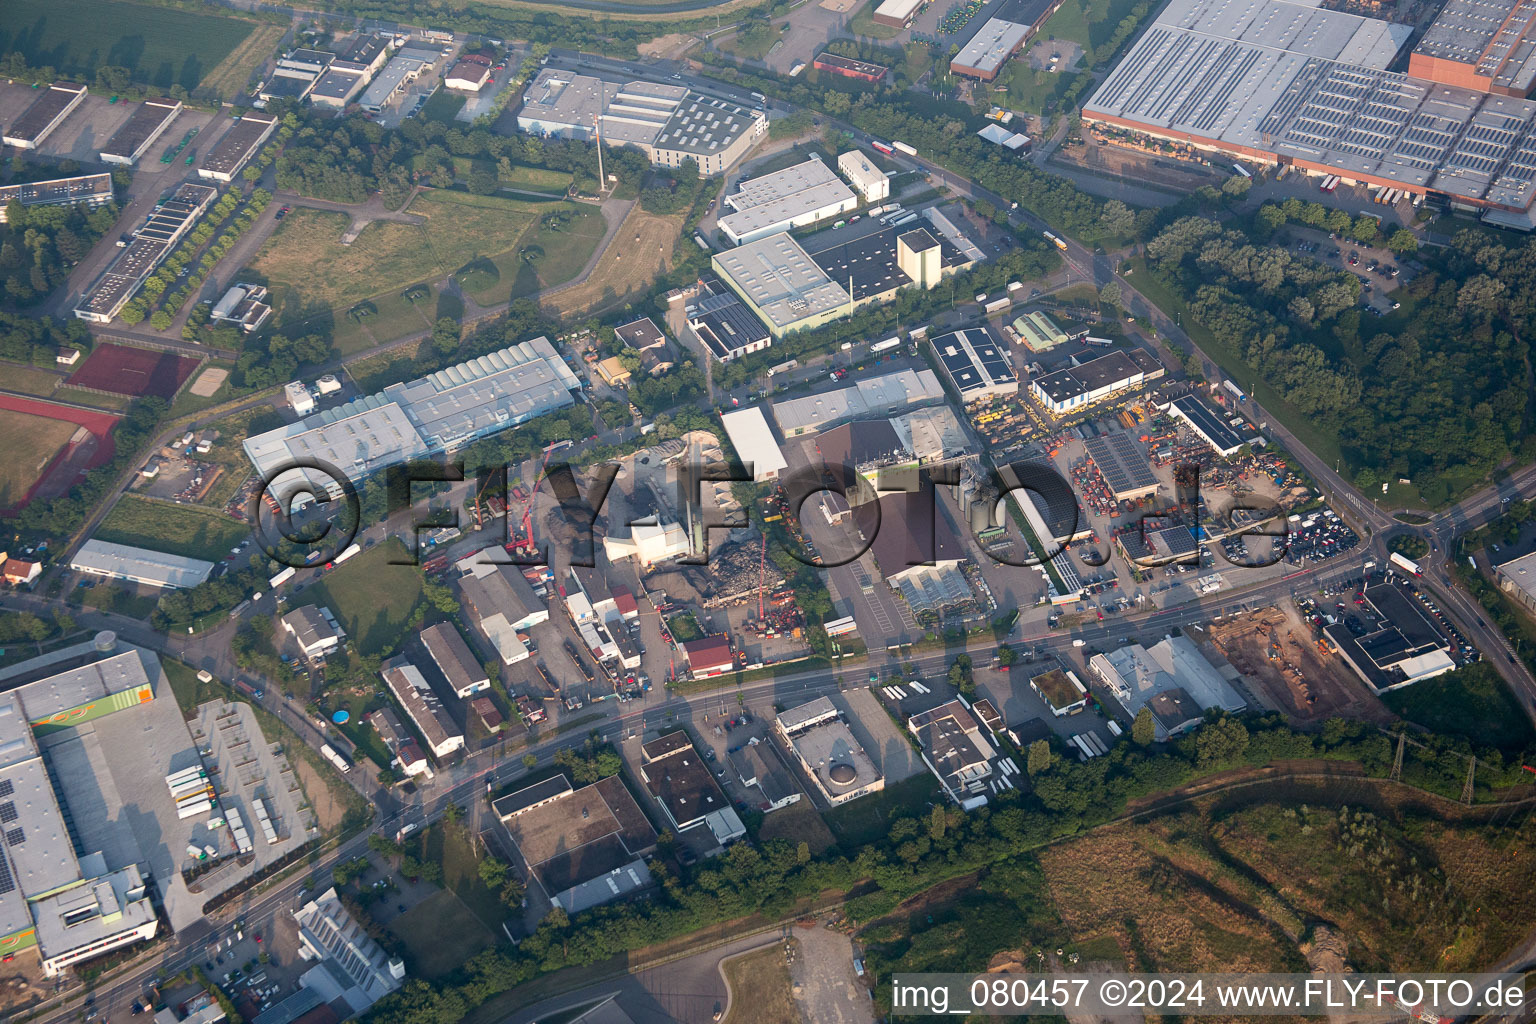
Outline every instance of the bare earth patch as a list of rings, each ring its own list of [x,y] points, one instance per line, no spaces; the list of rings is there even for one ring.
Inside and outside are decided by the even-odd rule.
[[[190,385],[189,390],[192,395],[205,398],[213,396],[225,382],[229,375],[228,370],[221,368],[208,368]]]

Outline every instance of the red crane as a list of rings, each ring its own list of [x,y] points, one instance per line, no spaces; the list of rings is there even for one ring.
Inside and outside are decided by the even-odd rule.
[[[535,549],[531,511],[538,487],[542,481],[550,457],[554,449],[551,445],[545,448],[539,471],[529,491],[529,496],[524,503],[521,517],[523,533],[524,552],[531,555]]]

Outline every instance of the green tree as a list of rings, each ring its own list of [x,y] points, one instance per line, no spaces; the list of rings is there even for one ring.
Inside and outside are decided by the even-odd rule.
[[[1230,764],[1241,758],[1249,743],[1249,734],[1242,722],[1233,717],[1225,717],[1204,726],[1196,734],[1195,743],[1197,764],[1204,768],[1217,767]]]
[[[797,846],[796,851],[796,861],[800,864],[805,864],[810,861],[811,855],[809,846],[806,841],[800,841]]]
[[[1030,744],[1027,751],[1026,766],[1029,775],[1033,778],[1038,776],[1049,770],[1052,762],[1052,756],[1049,741],[1045,739],[1039,739]]]
[[[943,839],[947,828],[947,820],[946,809],[943,803],[935,803],[930,814],[929,829],[929,835],[932,841],[936,842]]]
[[[1143,705],[1136,715],[1131,728],[1131,735],[1134,742],[1143,747],[1151,745],[1155,740],[1156,733],[1154,716],[1149,706]]]
[[[1123,297],[1121,285],[1115,281],[1110,281],[1101,288],[1099,294],[1100,302],[1116,310],[1122,309]]]
[[[1417,253],[1419,246],[1417,238],[1412,232],[1404,228],[1399,228],[1388,237],[1387,246],[1394,254],[1401,258]]]
[[[441,317],[433,324],[432,337],[434,346],[441,355],[447,356],[456,352],[460,344],[460,338],[461,334],[459,324],[453,319],[449,317]]]
[[[530,753],[523,755],[522,762],[524,767],[531,770],[536,767],[538,763],[538,759],[535,754]]]
[[[158,309],[150,316],[150,324],[155,330],[160,331],[166,330],[172,325],[173,319],[171,313],[164,309]]]

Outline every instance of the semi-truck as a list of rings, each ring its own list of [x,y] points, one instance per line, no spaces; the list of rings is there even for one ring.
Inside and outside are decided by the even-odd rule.
[[[910,156],[917,156],[917,150],[913,147],[905,143],[898,141],[893,141],[892,147],[896,150]]]
[[[1042,233],[1044,238],[1055,246],[1062,251],[1067,251],[1067,245],[1065,241],[1051,232],[1047,231]]]
[[[1388,560],[1394,565],[1415,576],[1422,576],[1421,568],[1418,563],[1396,552],[1392,552]]]
[[[321,750],[321,755],[343,774],[350,772],[352,764],[329,744],[323,744]]]

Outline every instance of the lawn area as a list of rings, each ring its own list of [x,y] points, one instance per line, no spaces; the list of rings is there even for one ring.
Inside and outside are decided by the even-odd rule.
[[[307,319],[333,321],[338,350],[354,352],[372,343],[402,337],[416,330],[418,318],[436,319],[435,305],[418,313],[398,298],[407,287],[441,280],[480,260],[497,268],[472,294],[484,304],[506,301],[515,283],[527,293],[569,279],[582,269],[603,232],[603,220],[594,208],[560,201],[543,201],[432,190],[417,197],[408,211],[425,219],[421,225],[377,221],[364,229],[350,247],[339,244],[350,219],[344,214],[295,209],[254,259],[248,269],[267,281],[278,301],[280,323],[284,324],[298,312]],[[527,245],[538,245],[545,254],[536,271],[519,278],[519,252]],[[349,320],[346,312],[365,300],[380,308],[360,326]],[[561,209],[573,215],[562,231],[544,228],[540,218]]]
[[[421,116],[425,119],[438,121],[444,124],[452,124],[456,116],[467,101],[467,97],[444,88],[439,87],[422,107]]]
[[[1536,737],[1527,718],[1494,667],[1485,661],[1383,695],[1382,700],[1389,708],[1406,719],[1442,735],[1463,737],[1476,746],[1491,745],[1511,755],[1525,750]]]
[[[5,390],[40,397],[48,397],[64,378],[59,374],[38,367],[20,363],[4,362],[0,364],[0,376],[3,376]]]
[[[807,799],[803,799],[766,815],[759,830],[758,838],[764,841],[777,838],[796,844],[806,842],[812,854],[816,855],[835,844],[835,838],[821,817]]]
[[[1252,395],[1271,414],[1279,418],[1285,427],[1306,447],[1326,463],[1342,458],[1337,436],[1320,429],[1315,420],[1302,414],[1283,399],[1246,364],[1236,352],[1218,342],[1205,327],[1187,318],[1187,308],[1182,300],[1151,273],[1144,259],[1137,257],[1131,261],[1135,269],[1132,285],[1167,315],[1176,316],[1185,331],[1208,357],[1214,360],[1224,372]]]
[[[1012,109],[1035,114],[1043,113],[1049,106],[1055,112],[1062,98],[1077,77],[1075,73],[1051,73],[1042,69],[1032,68],[1022,56],[1010,63],[1005,79],[1007,91],[1007,105]]]
[[[647,289],[660,273],[671,268],[673,251],[683,225],[683,215],[659,215],[648,213],[637,203],[625,218],[612,242],[604,251],[586,280],[559,293],[548,302],[562,316],[611,308],[622,303],[625,298]],[[541,278],[549,272],[541,269]]]
[[[511,176],[498,174],[498,182],[504,186],[558,194],[564,194],[571,184],[572,177],[570,173],[550,169],[513,165]]]
[[[349,363],[346,367],[346,372],[363,392],[370,393],[396,381],[411,379],[416,375],[416,357],[422,343],[408,344]]]
[[[802,1018],[793,998],[793,987],[782,947],[775,945],[731,959],[721,966],[731,994],[731,1011],[726,1020],[727,1024],[799,1024]]]
[[[127,67],[134,80],[163,90],[179,84],[191,92],[257,28],[253,22],[197,9],[134,3],[129,0],[5,0],[5,17],[0,20],[0,53],[21,52],[30,67],[54,66],[59,76],[90,81],[100,66]]]
[[[309,589],[307,603],[329,607],[346,630],[351,644],[362,655],[372,655],[399,644],[405,626],[421,597],[424,578],[419,567],[406,564],[390,564],[391,560],[402,562],[408,560],[408,553],[399,539],[392,538],[356,556],[324,577]]]
[[[763,60],[781,38],[781,31],[771,23],[760,21],[752,21],[744,28],[718,44],[718,48],[743,59],[756,60]]]
[[[0,508],[7,508],[20,501],[37,480],[42,470],[68,442],[79,425],[70,422],[8,410],[0,410],[0,437],[6,438],[8,443],[0,448]]]
[[[891,821],[903,817],[923,817],[929,804],[940,799],[938,780],[926,771],[896,783],[888,783],[884,789],[828,811],[823,817],[833,833],[849,849],[871,842],[885,835]]]
[[[178,705],[185,711],[190,711],[211,700],[229,697],[231,690],[216,680],[206,683],[198,680],[196,670],[173,658],[161,656],[161,664]]]
[[[1112,55],[1098,51],[1110,42],[1120,22],[1129,15],[1141,0],[1065,0],[1060,9],[1046,23],[1044,34],[1048,40],[1070,40],[1084,47],[1084,66],[1089,66]],[[1150,3],[1148,14],[1159,6]]]
[[[147,618],[159,604],[156,596],[137,594],[122,586],[114,583],[99,583],[92,586],[76,589],[71,596],[87,606],[102,611],[140,619]]]
[[[450,889],[441,889],[387,924],[388,929],[404,943],[411,958],[411,973],[430,981],[445,977],[460,969],[473,956],[493,943],[494,936]]]
[[[450,823],[436,825],[421,834],[421,859],[441,864],[444,886],[456,894],[487,930],[497,931],[510,914],[509,910],[499,899],[498,894],[487,888],[479,878],[478,865],[484,854],[484,846],[461,824]]]
[[[341,311],[337,319],[332,341],[337,351],[343,356],[430,329],[436,305],[437,287],[432,286],[429,297],[418,303],[412,303],[403,298],[403,292],[388,293],[364,301],[364,307],[371,310],[368,315],[356,319],[347,311]]]
[[[250,538],[250,527],[202,506],[166,502],[128,493],[113,508],[94,535],[97,540],[142,547],[217,562],[242,541]]]

